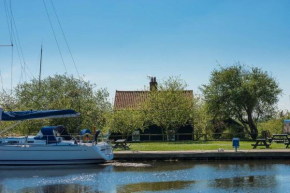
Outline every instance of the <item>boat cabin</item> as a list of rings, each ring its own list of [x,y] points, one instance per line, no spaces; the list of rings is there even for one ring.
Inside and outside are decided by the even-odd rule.
[[[64,145],[64,142],[67,146],[68,142],[70,144],[74,144],[71,137],[68,133],[65,127],[61,125],[57,126],[46,126],[41,128],[41,129],[36,136],[15,137],[13,137],[5,138],[1,139],[0,144],[17,145],[29,144],[42,145],[51,144]]]

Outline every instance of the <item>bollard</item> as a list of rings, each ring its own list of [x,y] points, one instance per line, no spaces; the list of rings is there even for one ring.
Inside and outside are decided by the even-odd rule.
[[[233,138],[232,142],[234,149],[235,147],[235,152],[237,152],[237,148],[239,148],[239,138]]]

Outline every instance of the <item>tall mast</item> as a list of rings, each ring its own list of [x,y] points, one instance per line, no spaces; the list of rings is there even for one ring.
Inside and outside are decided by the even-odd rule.
[[[42,44],[41,46],[41,50],[40,61],[40,65],[39,78],[39,92],[41,88],[41,78],[42,64]]]

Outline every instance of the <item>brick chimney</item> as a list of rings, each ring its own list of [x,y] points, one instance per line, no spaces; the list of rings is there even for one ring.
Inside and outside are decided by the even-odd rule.
[[[150,82],[150,91],[156,90],[157,88],[157,84],[158,86],[156,79],[156,77],[151,77]]]

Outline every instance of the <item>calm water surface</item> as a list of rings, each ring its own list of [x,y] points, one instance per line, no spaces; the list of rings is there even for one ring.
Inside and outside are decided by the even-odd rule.
[[[165,161],[149,162],[141,162],[152,166],[144,167],[106,166],[97,165],[83,166],[41,166],[34,167],[30,166],[24,167],[19,167],[5,166],[0,167],[0,192],[36,192],[49,193],[53,192],[62,193],[76,193],[107,192],[170,192],[286,192],[290,191],[290,160],[266,161],[259,160],[257,161],[189,161],[169,162]]]

